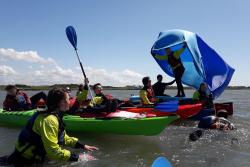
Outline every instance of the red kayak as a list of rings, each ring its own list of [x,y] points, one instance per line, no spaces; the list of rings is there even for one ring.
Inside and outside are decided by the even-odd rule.
[[[153,108],[134,107],[125,107],[122,109],[131,112],[138,113],[155,114],[157,116],[164,116],[175,115],[175,114],[180,116],[181,119],[186,119],[195,115],[200,112],[202,108],[202,104],[200,103],[196,103],[198,104],[179,105],[177,110],[176,113],[169,112],[165,112],[157,110]]]

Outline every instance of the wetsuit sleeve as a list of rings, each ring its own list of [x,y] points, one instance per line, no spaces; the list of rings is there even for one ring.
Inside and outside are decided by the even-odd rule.
[[[186,48],[180,48],[180,49],[174,52],[174,57],[177,59],[179,59],[181,54],[182,54],[185,49]]]
[[[142,100],[143,104],[149,105],[150,104],[155,104],[151,102],[150,101],[147,96],[147,92],[145,90],[141,90],[140,93],[140,97]]]
[[[69,150],[63,149],[58,145],[58,130],[59,124],[57,118],[53,115],[49,115],[51,116],[46,117],[42,123],[42,125],[39,131],[40,131],[41,138],[46,152],[49,158],[62,161],[67,161],[69,160],[71,156],[71,152]]]
[[[84,90],[78,93],[77,98],[78,102],[81,102],[87,100],[88,92],[88,90],[85,90],[84,88]]]
[[[177,80],[173,80],[173,81],[167,83],[163,83],[165,84],[165,86],[171,85]]]
[[[74,137],[71,137],[66,134],[66,133],[65,131],[64,138],[64,145],[67,146],[71,147],[75,147],[75,146],[78,141],[78,139]]]
[[[199,100],[199,92],[197,91],[195,91],[193,95],[193,99],[195,100]]]
[[[159,60],[168,60],[168,55],[154,55],[155,58]]]

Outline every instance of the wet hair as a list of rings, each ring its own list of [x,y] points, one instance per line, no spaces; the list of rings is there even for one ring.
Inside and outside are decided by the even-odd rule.
[[[157,79],[161,79],[160,78],[162,79],[163,77],[160,73],[158,76],[157,74]]]
[[[217,117],[222,117],[227,119],[228,118],[228,114],[226,110],[221,110],[217,111]]]
[[[16,89],[18,88],[14,85],[7,85],[5,88],[6,91],[8,91],[12,89]]]
[[[143,85],[146,86],[148,83],[150,79],[149,77],[144,77],[142,80]]]
[[[202,86],[206,86],[207,84],[203,82],[199,85],[201,86],[199,88],[200,90]]]
[[[99,83],[97,83],[93,85],[93,90],[95,90],[97,86],[101,86],[101,84]]]
[[[66,99],[66,92],[62,89],[58,88],[54,88],[48,92],[47,103],[48,111],[51,112],[55,111],[58,107],[59,102],[64,99]]]

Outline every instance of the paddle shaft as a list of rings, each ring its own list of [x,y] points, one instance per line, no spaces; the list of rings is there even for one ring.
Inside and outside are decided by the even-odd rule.
[[[87,76],[86,78],[86,75],[84,69],[80,60],[79,55],[77,49],[75,49],[76,54],[81,68],[83,74],[86,81]],[[89,82],[84,83],[87,84],[88,89],[92,100],[93,100],[94,106],[96,104],[92,94],[92,92],[88,83]]]

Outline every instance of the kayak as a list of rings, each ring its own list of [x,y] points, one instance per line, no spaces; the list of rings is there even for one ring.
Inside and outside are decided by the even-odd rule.
[[[193,98],[182,97],[178,97],[166,96],[156,96],[156,99],[160,100],[162,102],[172,101],[181,100],[189,100]],[[129,98],[130,102],[135,103],[136,103],[136,104],[141,102],[141,100],[139,96],[133,95]]]
[[[116,134],[133,135],[156,135],[163,131],[167,125],[178,119],[178,116],[155,117],[149,118],[135,118],[131,119],[127,118],[123,119],[124,118],[83,118],[78,115],[65,115],[63,119],[64,123],[65,123],[66,127],[65,127],[67,131],[76,132],[102,133]],[[6,126],[21,127],[25,126],[28,120],[37,110],[21,111],[10,111],[12,112],[0,110],[0,125]]]
[[[202,107],[202,104],[200,103],[196,103],[198,104],[181,105],[178,105],[178,107],[177,111],[173,112],[169,112],[161,111],[158,110],[153,108],[137,107],[129,107],[127,108],[125,107],[122,109],[130,112],[140,113],[153,114],[154,114],[159,117],[164,116],[176,115],[180,116],[181,119],[186,119],[193,116],[197,114],[201,111]]]

